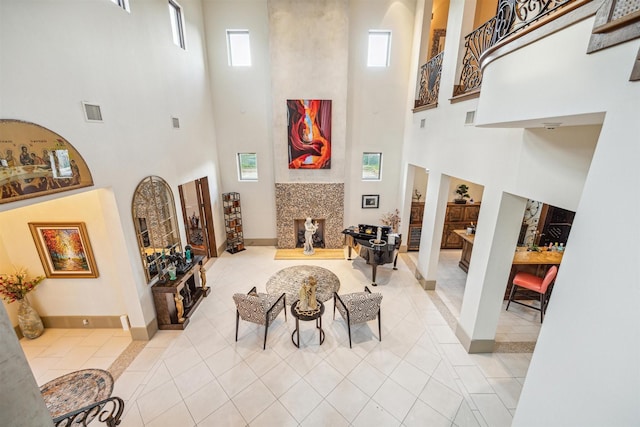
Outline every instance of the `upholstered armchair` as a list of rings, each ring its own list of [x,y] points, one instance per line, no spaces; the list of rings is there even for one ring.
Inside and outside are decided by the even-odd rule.
[[[334,292],[334,305],[333,318],[335,319],[336,307],[347,324],[350,348],[352,348],[351,331],[351,325],[362,323],[378,318],[379,338],[381,342],[381,324],[380,307],[382,299],[382,294],[378,293],[372,293],[366,286],[364,292],[360,292],[340,295]]]
[[[246,321],[266,326],[265,331],[263,349],[266,348],[267,333],[269,327],[282,310],[286,308],[286,298],[284,292],[280,295],[273,295],[262,293],[257,293],[255,285],[246,295],[238,293],[234,294],[233,298],[237,308],[236,315],[236,329],[235,340],[238,341],[238,331],[240,318]],[[284,310],[285,318],[286,323],[286,310]]]

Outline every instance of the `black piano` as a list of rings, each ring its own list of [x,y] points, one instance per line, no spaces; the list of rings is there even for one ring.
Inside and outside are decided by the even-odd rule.
[[[376,276],[377,266],[389,263],[393,263],[393,269],[397,271],[397,259],[401,242],[401,234],[389,236],[392,232],[391,227],[387,226],[380,226],[363,224],[359,224],[358,227],[351,227],[346,229],[342,232],[346,237],[346,241],[348,248],[348,260],[352,259],[351,255],[352,247],[372,268],[372,285],[377,287],[376,280]],[[381,242],[376,242],[378,226],[381,228]],[[395,241],[390,243],[390,238]]]

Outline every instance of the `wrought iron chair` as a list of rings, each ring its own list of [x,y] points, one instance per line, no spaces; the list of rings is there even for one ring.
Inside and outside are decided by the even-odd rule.
[[[552,288],[550,286],[554,281],[558,271],[558,266],[552,266],[547,271],[544,278],[536,276],[530,273],[520,272],[515,275],[506,310],[508,310],[511,302],[540,311],[541,315],[540,321],[543,322],[544,315],[546,311]],[[538,293],[540,302],[540,307],[527,304],[514,300],[514,299],[518,287]]]
[[[334,291],[334,305],[333,318],[335,319],[336,307],[347,324],[350,348],[352,348],[351,329],[351,325],[367,322],[373,320],[378,319],[379,338],[381,342],[381,314],[380,307],[382,299],[382,294],[378,293],[372,293],[366,285],[363,292],[361,292],[339,295]]]
[[[240,318],[247,321],[265,326],[265,330],[263,350],[266,348],[267,332],[269,327],[281,311],[286,308],[286,299],[285,292],[278,296],[262,293],[257,293],[255,285],[246,295],[238,293],[234,294],[233,298],[237,308],[236,315],[236,327],[235,340],[238,341],[238,331]],[[285,318],[285,323],[287,317],[286,310],[284,310]]]

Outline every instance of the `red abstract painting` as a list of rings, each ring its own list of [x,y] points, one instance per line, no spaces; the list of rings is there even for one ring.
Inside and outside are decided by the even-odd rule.
[[[288,124],[289,169],[330,169],[331,165],[331,100],[287,100]]]

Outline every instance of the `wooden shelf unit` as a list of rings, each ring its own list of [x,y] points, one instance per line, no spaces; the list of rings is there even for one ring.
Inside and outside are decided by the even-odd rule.
[[[152,291],[158,325],[159,330],[184,330],[189,323],[190,318],[204,297],[210,293],[211,288],[202,289],[199,272],[199,262],[205,257],[199,256],[195,256],[190,268],[183,274],[177,276],[176,280],[170,280],[165,283],[157,283],[152,286]],[[175,296],[179,293],[183,296],[184,311],[183,318],[185,319],[182,324],[178,320]]]
[[[243,229],[240,200],[240,194],[236,192],[231,192],[222,194],[226,234],[227,248],[226,250],[231,253],[236,253],[245,249],[244,244]]]

